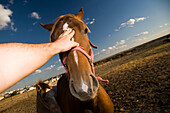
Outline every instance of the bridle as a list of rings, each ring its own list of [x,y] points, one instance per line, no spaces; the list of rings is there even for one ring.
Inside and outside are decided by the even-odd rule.
[[[43,106],[48,110],[51,112],[49,113],[54,113],[51,111],[55,111],[54,110],[59,108],[59,106],[57,105],[54,107],[50,109],[49,106],[47,106],[43,99],[41,97],[40,93],[38,91],[38,95],[40,96],[40,101]]]
[[[86,57],[88,60],[91,66],[93,74],[95,74],[93,61],[94,55],[92,49],[93,48],[89,48],[91,49],[91,55],[87,54],[83,49],[83,47],[79,46],[72,48],[71,50],[62,54],[59,54],[61,61],[66,71],[69,72],[68,69],[68,67],[66,63],[66,60],[68,56],[68,53],[72,51],[80,51],[85,57],[86,55]]]
[[[64,67],[67,73],[69,72],[68,67],[66,63],[66,60],[68,56],[68,53],[72,51],[79,51],[84,55],[85,55],[88,60],[90,64],[92,69],[92,72],[95,76],[95,73],[93,61],[94,56],[91,46],[90,48],[91,52],[90,56],[88,53],[87,55],[87,52],[83,50],[83,47],[79,46],[72,48],[71,50],[62,54],[61,53],[59,54],[62,64]],[[97,80],[99,80],[105,82],[108,84],[109,82],[109,80],[105,80],[98,76],[97,78],[96,76]],[[94,45],[93,45],[90,41],[90,44],[94,47],[98,47]]]

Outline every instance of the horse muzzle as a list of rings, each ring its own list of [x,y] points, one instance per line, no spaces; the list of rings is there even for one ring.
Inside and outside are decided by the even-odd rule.
[[[77,80],[70,79],[69,84],[71,94],[75,97],[82,101],[87,101],[92,99],[96,96],[98,89],[99,85],[98,81],[94,75],[92,74],[91,73],[89,77],[88,75],[88,80],[85,80],[87,81],[81,79],[80,81],[82,82],[78,82]]]

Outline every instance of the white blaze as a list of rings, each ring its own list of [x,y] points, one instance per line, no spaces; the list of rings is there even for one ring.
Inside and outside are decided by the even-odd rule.
[[[73,51],[75,61],[78,66],[78,57],[76,51]]]
[[[78,66],[78,57],[76,51],[73,51],[75,61]],[[70,29],[69,27],[68,29],[68,24],[66,22],[63,26],[63,31],[66,31]],[[74,38],[71,38],[71,41],[74,41]]]
[[[63,26],[63,31],[65,31],[69,30],[68,25],[66,22]]]
[[[76,51],[73,51],[75,61],[78,66],[78,57]],[[74,41],[74,38],[71,38],[71,41]]]
[[[74,57],[74,59],[77,65],[78,65],[78,56],[76,52],[77,51],[73,51]],[[85,83],[84,85],[84,81],[82,85],[82,90],[87,93],[88,91],[88,87]],[[68,29],[68,24],[66,22],[63,26],[63,31],[66,31],[70,29],[69,27]],[[74,41],[74,38],[72,38],[71,41]]]

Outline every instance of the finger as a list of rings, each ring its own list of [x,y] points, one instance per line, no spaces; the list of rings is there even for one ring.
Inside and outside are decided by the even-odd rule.
[[[72,29],[68,29],[70,30],[64,31],[63,36],[70,34],[71,31],[72,33]]]
[[[75,42],[73,44],[74,48],[75,46],[79,46],[79,43]]]
[[[74,37],[73,36],[70,40],[70,41],[74,41]]]
[[[67,36],[69,39],[69,40],[74,36],[75,32],[73,29]]]

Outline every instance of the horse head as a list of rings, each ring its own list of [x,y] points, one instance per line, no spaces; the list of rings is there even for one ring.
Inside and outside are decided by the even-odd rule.
[[[82,20],[84,13],[82,7],[81,9],[76,15],[70,14],[64,15],[59,17],[54,24],[47,24],[45,25],[40,23],[44,28],[50,31],[51,31],[50,38],[51,41],[53,42],[63,33],[65,29],[70,28],[74,30],[75,32],[73,40],[76,42],[78,42],[81,48],[87,55],[83,54],[81,51],[74,49],[73,51],[73,49],[67,52],[67,58],[65,62],[66,67],[68,70],[69,74],[69,86],[71,94],[82,101],[86,101],[92,99],[96,96],[99,85],[98,81],[95,76],[94,74],[94,70],[91,65],[93,65],[87,56],[92,56],[92,50],[90,46],[90,45],[94,47],[95,47],[89,40],[87,33],[88,32],[90,32],[89,28],[86,25]],[[60,58],[63,58],[65,54],[66,53],[60,53]]]

